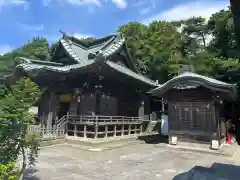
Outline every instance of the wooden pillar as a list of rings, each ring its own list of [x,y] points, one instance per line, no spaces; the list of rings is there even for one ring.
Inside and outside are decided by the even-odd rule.
[[[122,136],[124,136],[124,124],[122,124],[121,135]]]
[[[108,125],[106,123],[105,128],[105,138],[109,137],[108,136]]]
[[[131,124],[129,124],[128,131],[128,135],[132,134],[131,133]]]
[[[98,136],[98,118],[96,116],[95,125],[95,133],[94,138],[96,139]]]
[[[77,127],[75,119],[74,122],[74,136],[77,136]]]
[[[48,127],[52,126],[53,114],[53,103],[54,93],[53,92],[49,92],[50,98],[49,96],[49,100],[48,113],[49,111],[48,117],[48,119],[47,122],[48,120],[47,125]]]
[[[53,137],[57,137],[57,131],[56,133],[57,130],[56,125],[53,125]]]
[[[134,134],[137,134],[137,124],[135,124]]]
[[[116,128],[117,125],[115,123],[114,128],[114,137],[116,137],[116,133],[117,129]]]
[[[141,122],[140,127],[140,135],[142,133],[143,129],[143,124]]]
[[[100,90],[97,90],[96,97],[96,102],[95,102],[96,104],[95,109],[96,107],[95,111],[95,114],[98,115],[100,114],[100,103],[101,99]]]
[[[67,137],[68,135],[68,127],[69,117],[69,113],[67,111],[67,117],[66,115],[67,121],[65,128],[65,133]]]
[[[83,134],[84,138],[87,138],[87,127],[88,126],[84,125],[84,136]]]

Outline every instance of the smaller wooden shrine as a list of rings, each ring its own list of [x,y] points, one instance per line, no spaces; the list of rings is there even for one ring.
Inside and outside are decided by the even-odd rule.
[[[151,96],[160,97],[168,101],[168,113],[169,135],[169,144],[177,144],[178,141],[182,141],[202,143],[209,143],[213,149],[219,149],[220,147],[226,139],[227,131],[227,125],[234,117],[234,112],[227,112],[227,109],[237,97],[237,90],[235,85],[222,82],[212,78],[200,75],[190,71],[190,67],[184,70],[177,76],[168,81],[159,87],[150,92]]]

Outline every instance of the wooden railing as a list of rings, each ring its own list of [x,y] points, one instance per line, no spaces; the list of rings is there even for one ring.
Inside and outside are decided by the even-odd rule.
[[[55,126],[49,127],[43,127],[36,125],[32,125],[28,126],[28,132],[32,133],[36,133],[39,137],[41,139],[53,139],[65,137],[65,127],[60,127],[53,125]]]
[[[80,116],[68,115],[67,120],[68,118],[68,122],[67,131],[68,135],[87,138],[96,138],[113,136],[113,137],[126,135],[135,134],[141,134],[142,132],[142,125],[143,119],[140,117],[136,117],[114,116]]]
[[[86,123],[90,125],[91,124],[97,124],[101,125],[110,124],[119,124],[140,123],[138,124],[142,123],[143,119],[140,117],[135,117],[117,116],[84,116],[68,115],[67,117],[68,121],[72,121],[80,124],[84,124]]]
[[[36,132],[40,134],[41,138],[50,138],[63,137],[65,134],[71,136],[89,138],[101,138],[114,137],[128,135],[137,135],[142,133],[151,131],[152,133],[154,127],[156,123],[152,124],[152,123],[149,124],[150,121],[148,120],[145,121],[143,118],[139,117],[114,116],[88,116],[70,115],[68,114],[57,121],[57,125],[50,127],[43,128],[38,126],[30,126],[28,131]]]

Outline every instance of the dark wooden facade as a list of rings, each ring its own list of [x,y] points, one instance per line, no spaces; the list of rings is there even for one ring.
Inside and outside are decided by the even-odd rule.
[[[232,104],[232,102],[236,99],[237,93],[235,85],[228,84],[211,78],[203,76],[190,72],[182,72],[180,75],[170,80],[158,88],[151,91],[151,95],[157,97],[161,97],[168,102],[168,116],[169,134],[169,138],[176,137],[178,140],[183,141],[205,143],[216,142],[219,146],[226,138],[228,130],[227,129],[227,124],[234,119],[234,113],[227,111]]]
[[[138,117],[150,112],[148,110],[144,112],[144,102],[146,99],[146,92],[157,86],[157,83],[146,78],[136,73],[134,62],[130,59],[123,40],[118,36],[110,36],[104,41],[100,45],[96,43],[93,48],[85,47],[79,44],[79,40],[71,37],[63,37],[68,40],[63,42],[58,45],[52,58],[53,63],[61,64],[59,68],[58,72],[39,72],[39,74],[33,78],[35,82],[46,89],[46,90],[42,97],[39,108],[38,116],[42,119],[52,119],[54,124],[55,119],[59,119],[68,113],[73,115],[84,116],[115,116]],[[63,66],[63,68],[68,66],[79,67],[65,72],[59,72]],[[78,61],[77,63],[70,55],[74,52],[78,52],[79,60],[74,56]],[[103,48],[94,54],[91,53],[96,47]],[[120,44],[121,41],[121,46],[114,48],[115,52],[110,48],[116,45]],[[108,48],[112,54],[109,55]],[[69,47],[73,47],[71,52]],[[63,96],[68,98],[62,98]]]
[[[225,119],[222,112],[223,108],[222,109],[223,104],[214,100],[214,92],[204,87],[199,87],[195,89],[180,90],[174,89],[169,90],[164,97],[164,98],[168,100],[168,105],[169,127],[169,133],[172,135],[177,135],[180,140],[189,141],[207,142],[211,142],[214,137],[220,141],[226,137]]]

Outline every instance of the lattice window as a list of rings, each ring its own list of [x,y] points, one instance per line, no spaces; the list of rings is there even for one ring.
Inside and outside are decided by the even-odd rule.
[[[212,104],[207,102],[201,102],[203,103],[197,102],[190,102],[188,103],[184,103],[170,104],[169,118],[170,122],[170,126],[176,130],[200,131],[208,132],[212,132],[214,129],[214,119],[212,113],[213,111]]]

